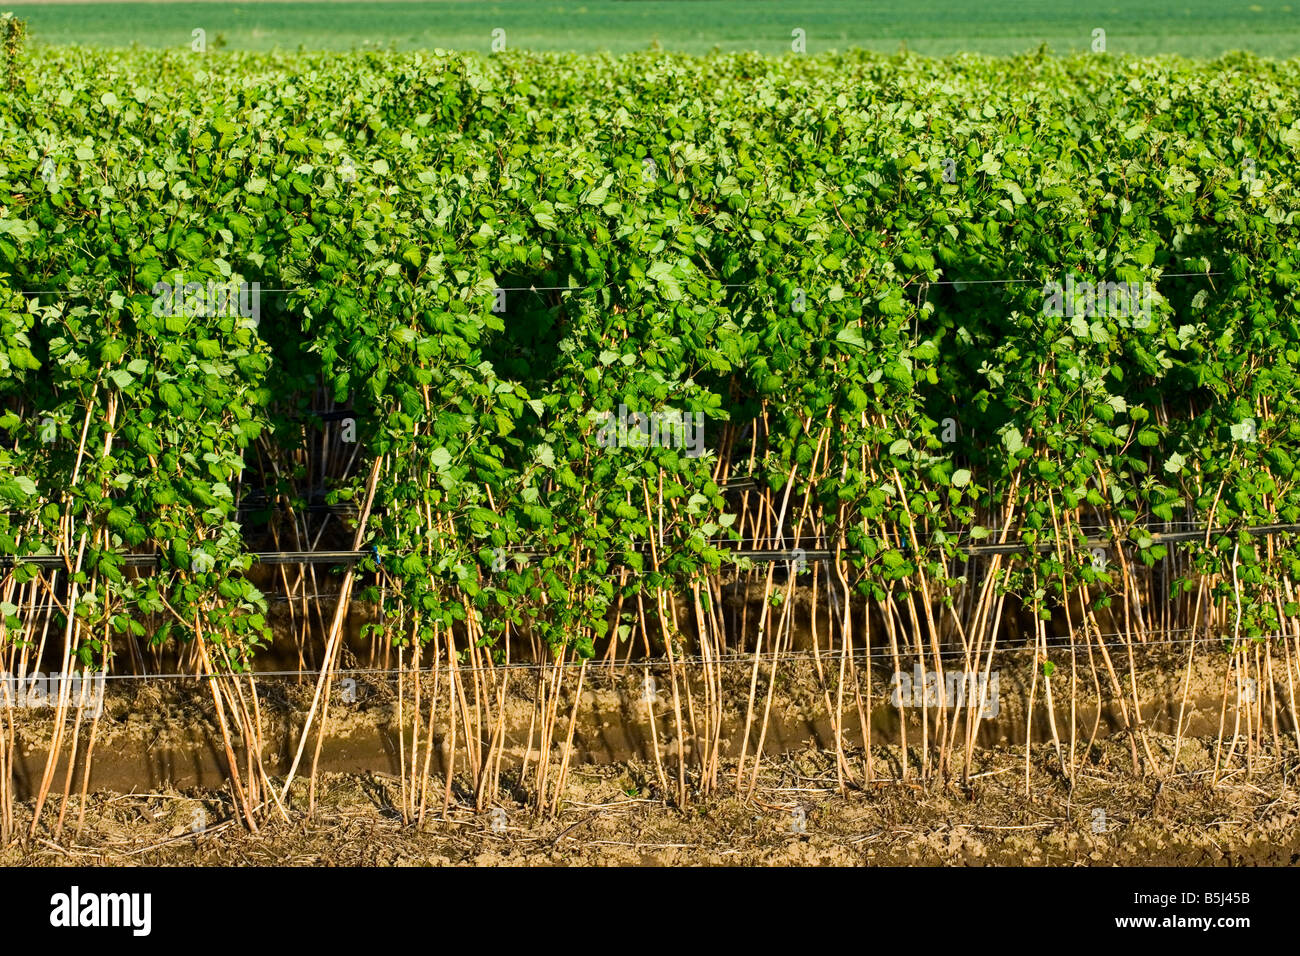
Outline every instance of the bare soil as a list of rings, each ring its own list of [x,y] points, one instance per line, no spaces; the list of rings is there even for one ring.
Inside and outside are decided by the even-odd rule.
[[[1134,773],[1134,749],[1112,696],[1079,694],[1072,715],[1065,690],[1073,676],[1064,662],[1057,672],[1056,728],[1067,753],[1073,723],[1076,770],[1073,788],[1061,768],[1039,685],[1031,710],[1032,658],[1001,660],[1000,712],[981,724],[969,790],[956,779],[918,783],[922,711],[892,708],[879,672],[871,677],[873,783],[862,789],[838,789],[832,730],[813,663],[787,661],[758,675],[758,700],[774,685],[762,770],[752,793],[735,781],[751,668],[727,665],[720,790],[677,807],[659,787],[652,739],[672,779],[680,740],[662,671],[652,703],[643,698],[644,669],[607,673],[591,668],[576,700],[573,680],[561,706],[575,714],[574,757],[564,799],[555,817],[537,817],[516,769],[528,743],[535,693],[534,677],[513,678],[505,709],[505,779],[486,811],[477,813],[463,773],[458,773],[445,816],[440,796],[421,829],[401,819],[401,726],[409,746],[409,684],[403,713],[390,678],[358,675],[354,701],[334,700],[322,755],[315,812],[308,816],[305,782],[295,783],[288,814],[249,834],[236,819],[211,699],[196,681],[114,680],[100,718],[83,820],[78,761],[61,831],[57,825],[67,764],[61,762],[36,840],[0,848],[0,864],[17,865],[567,865],[1293,865],[1300,861],[1300,796],[1296,792],[1297,748],[1288,708],[1278,707],[1278,721],[1248,744],[1237,699],[1225,686],[1221,659],[1144,655],[1136,677],[1146,742],[1161,772]],[[286,772],[311,695],[311,682],[261,677],[257,683],[270,774]],[[17,710],[15,758],[18,830],[26,833],[52,730],[51,710]],[[862,771],[865,743],[856,718],[846,721],[844,748],[855,771]],[[449,744],[439,723],[431,769],[441,796]],[[907,726],[909,775],[903,780],[899,730]],[[1180,714],[1178,773],[1168,774]],[[1227,755],[1234,725],[1242,732],[1230,761]],[[1087,689],[1093,680],[1081,669],[1077,685]],[[687,731],[684,748],[691,768],[692,740]],[[761,730],[750,728],[750,755]]]
[[[538,818],[509,794],[501,793],[502,817],[453,806],[444,820],[436,807],[422,830],[401,821],[398,778],[382,773],[324,775],[315,814],[304,815],[305,787],[288,822],[274,822],[253,835],[234,822],[229,791],[205,789],[93,794],[87,802],[83,829],[77,834],[77,800],[72,800],[65,831],[59,840],[44,838],[0,850],[0,864],[11,865],[513,865],[1234,865],[1290,866],[1300,862],[1300,798],[1292,784],[1296,770],[1260,755],[1254,774],[1239,772],[1211,787],[1212,770],[1189,771],[1168,779],[1133,778],[1124,742],[1114,739],[1101,746],[1072,789],[1052,767],[1050,747],[1036,746],[1030,753],[1030,795],[1026,795],[1023,747],[996,753],[965,792],[959,785],[884,783],[844,795],[836,791],[832,755],[818,750],[770,761],[750,801],[735,793],[695,800],[681,810],[653,794],[654,767],[642,761],[576,767],[562,809],[553,819]],[[1191,751],[1212,764],[1213,754],[1194,740]],[[883,766],[891,757],[883,748],[877,756]]]

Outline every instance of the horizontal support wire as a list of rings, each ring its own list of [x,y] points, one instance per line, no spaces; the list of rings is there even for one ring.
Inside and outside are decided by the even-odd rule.
[[[954,286],[1039,284],[1049,280],[1021,277],[1000,277],[981,279],[949,279],[931,280],[923,276],[896,277],[906,287],[917,285]],[[494,286],[492,292],[572,292],[597,291],[617,287],[622,283],[610,282],[603,285],[530,286]],[[31,296],[50,295],[61,295],[88,299],[94,295],[128,294],[123,290],[99,290],[95,292],[67,289],[49,289],[45,290],[4,290],[18,294]],[[1192,278],[1227,276],[1227,271],[1187,272],[1163,273],[1155,277],[1155,281],[1166,278]],[[292,288],[258,288],[260,293],[297,293],[313,291],[313,286]],[[746,288],[759,284],[754,281],[746,283],[720,283],[722,288]],[[719,277],[704,276],[711,280]],[[136,296],[146,293],[131,293]]]
[[[816,654],[812,651],[748,652],[722,655],[677,657],[673,660],[572,660],[557,662],[530,661],[487,664],[457,664],[452,668],[461,673],[493,673],[511,670],[549,670],[587,666],[592,672],[633,668],[670,670],[677,666],[685,667],[751,665],[756,661],[776,664],[801,660],[814,661],[819,659],[825,664],[847,661],[867,662],[893,659],[895,652],[887,647],[871,651],[856,651],[850,654],[828,650]],[[1105,640],[1126,637],[1124,631],[1097,635],[1093,642],[1053,643],[1059,638],[1048,636],[1049,648],[1054,651],[1096,649],[1100,646],[1116,649],[1149,650],[1194,644],[1221,644],[1229,640],[1228,636],[1202,636],[1186,638],[1163,638],[1141,641]],[[179,673],[152,674],[93,674],[95,679],[128,681],[173,680],[199,680],[230,675]],[[333,672],[338,676],[408,675],[412,668],[342,668]],[[319,676],[320,670],[240,671],[238,675],[256,678]],[[1036,651],[1033,643],[1022,646],[998,646],[981,654],[1016,654]],[[1253,641],[1298,638],[1295,634],[1275,633],[1252,638],[1239,638],[1239,648]],[[898,651],[897,657],[928,660],[931,650]],[[1187,627],[1158,632],[1162,634],[1183,634],[1198,628]],[[32,679],[15,675],[0,679],[0,684]],[[950,658],[962,655],[962,649],[954,648],[941,654]],[[419,672],[432,674],[435,670],[431,667]],[[447,669],[448,665],[442,662],[438,668]]]
[[[256,563],[266,565],[346,565],[372,557],[382,565],[383,560],[423,553],[414,549],[382,553],[372,550],[332,550],[245,552]],[[1110,549],[1118,544],[1138,547],[1138,542],[1128,539],[1118,542],[1111,538],[1090,537],[1082,541],[1046,541],[955,546],[952,551],[969,556],[1011,554],[1026,552],[1046,553],[1064,547],[1084,547],[1088,549]],[[795,547],[790,549],[719,548],[727,558],[760,563],[795,560],[824,562],[840,558],[860,557],[862,553],[854,550],[804,549]],[[1300,524],[1272,524],[1234,529],[1228,528],[1165,532],[1146,532],[1151,544],[1190,542],[1216,536],[1246,533],[1260,538],[1300,531]],[[0,554],[0,568],[22,565],[66,569],[71,556],[55,554],[21,556]],[[162,567],[162,554],[136,554],[116,552],[122,567]],[[559,551],[548,552],[500,549],[511,558],[527,560],[561,555]],[[633,551],[638,552],[650,548],[647,544]],[[615,554],[627,552],[621,549],[611,549]],[[911,550],[905,545],[898,550]]]

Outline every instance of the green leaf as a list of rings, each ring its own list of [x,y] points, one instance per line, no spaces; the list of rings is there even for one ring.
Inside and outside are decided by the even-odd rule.
[[[856,326],[848,326],[838,331],[835,337],[836,341],[860,349],[865,349],[865,344],[861,329]]]

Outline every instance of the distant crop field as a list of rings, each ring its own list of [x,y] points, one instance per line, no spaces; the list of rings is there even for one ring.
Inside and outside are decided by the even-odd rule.
[[[688,53],[751,51],[774,54],[791,51],[795,30],[803,30],[807,53],[860,48],[889,52],[903,47],[925,54],[942,55],[964,51],[991,54],[1019,54],[1044,44],[1057,53],[1091,50],[1096,30],[1104,30],[1107,52],[1147,55],[1165,53],[1202,57],[1243,50],[1270,57],[1300,56],[1300,7],[1291,3],[1252,3],[1245,0],[1187,0],[1161,3],[1125,0],[1097,3],[1026,0],[875,2],[871,0],[823,0],[815,4],[734,0],[588,0],[581,2],[465,2],[461,0],[418,0],[414,2],[153,2],[46,3],[5,6],[27,20],[36,43],[161,48],[189,46],[194,29],[205,29],[208,40],[235,50],[393,48],[491,51],[494,33],[512,49],[622,53],[652,46]]]

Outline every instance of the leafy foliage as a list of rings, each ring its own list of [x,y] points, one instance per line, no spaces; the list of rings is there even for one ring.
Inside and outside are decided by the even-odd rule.
[[[1022,557],[1041,594],[1112,579],[1079,556],[1091,526],[1130,541],[1148,564],[1164,555],[1144,529],[1170,521],[1227,528],[1300,520],[1295,380],[1300,65],[1240,57],[1207,64],[1098,57],[934,60],[853,54],[771,60],[753,56],[218,55],[57,50],[25,60],[17,90],[0,104],[0,495],[14,512],[0,520],[4,551],[85,553],[86,615],[138,629],[126,606],[171,612],[182,632],[198,618],[250,648],[265,636],[263,597],[244,578],[250,559],[234,509],[252,445],[291,456],[305,394],[318,385],[355,409],[366,456],[383,465],[367,544],[393,593],[394,639],[428,641],[442,629],[467,626],[486,643],[511,624],[588,656],[623,602],[686,587],[716,572],[727,541],[769,517],[844,552],[852,583],[865,593],[953,580],[955,549],[966,537],[1058,546]],[[1198,571],[1237,577],[1255,633],[1274,625],[1300,558],[1289,538],[1262,549],[1250,536],[1227,533],[1200,542]],[[674,447],[600,448],[598,414],[619,408],[704,412],[710,453],[697,459]],[[153,286],[177,274],[183,282],[260,282],[275,299],[258,329],[222,315],[155,316]],[[1050,315],[1043,288],[1067,278],[1152,285],[1150,316]],[[123,576],[117,552],[161,551],[165,574]],[[757,478],[764,504],[724,496],[722,478]],[[355,468],[332,495],[361,501],[366,468]]]

